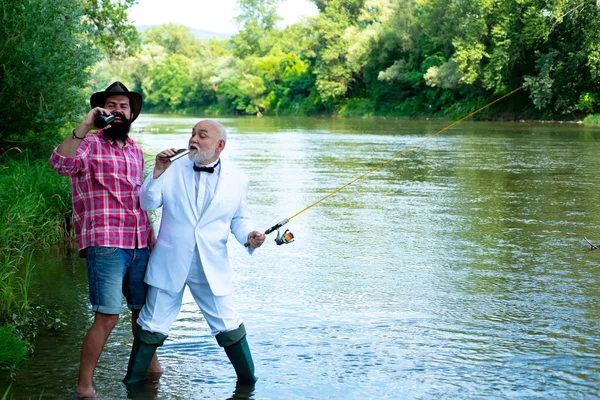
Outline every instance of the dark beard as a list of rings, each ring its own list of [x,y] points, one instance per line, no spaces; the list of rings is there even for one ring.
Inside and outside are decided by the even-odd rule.
[[[125,116],[121,114],[115,114],[121,117],[121,123],[113,123],[110,128],[107,128],[103,130],[105,136],[110,140],[116,141],[119,140],[125,142],[128,137],[129,132],[131,127],[131,122],[125,118]]]

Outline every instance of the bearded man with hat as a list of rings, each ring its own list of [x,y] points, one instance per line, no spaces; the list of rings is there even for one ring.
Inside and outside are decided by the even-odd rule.
[[[132,331],[140,310],[145,303],[147,286],[143,281],[149,257],[149,245],[153,244],[153,234],[147,212],[141,209],[139,195],[144,178],[144,162],[142,149],[128,135],[131,125],[139,115],[142,107],[142,97],[140,93],[130,91],[119,81],[111,84],[105,91],[94,93],[90,99],[91,109],[83,120],[61,144],[55,148],[50,158],[50,164],[60,175],[71,176],[73,218],[78,244],[79,255],[86,258],[91,309],[95,312],[94,321],[84,338],[81,351],[78,385],[75,392],[78,397],[95,397],[93,386],[93,373],[104,346],[121,313],[123,294],[132,313]],[[114,115],[114,120],[104,128],[95,131],[94,121],[97,117]],[[155,357],[148,372],[163,372]]]

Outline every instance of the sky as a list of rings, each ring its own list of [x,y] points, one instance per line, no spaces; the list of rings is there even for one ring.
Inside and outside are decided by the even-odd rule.
[[[158,25],[171,22],[190,27],[209,31],[233,34],[237,32],[234,18],[238,13],[236,0],[139,0],[129,11],[130,19],[135,26],[152,25]],[[298,22],[302,16],[309,17],[317,14],[317,7],[308,0],[282,0],[278,10],[279,15],[283,20],[278,24],[282,27]]]

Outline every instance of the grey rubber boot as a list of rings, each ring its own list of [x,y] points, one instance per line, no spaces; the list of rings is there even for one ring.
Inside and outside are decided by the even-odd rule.
[[[232,331],[222,332],[215,336],[219,346],[223,347],[228,357],[236,372],[238,379],[238,383],[246,385],[253,385],[258,380],[254,375],[254,366],[248,343],[246,339],[246,331],[243,324],[238,328]]]
[[[135,331],[133,344],[128,366],[127,373],[123,381],[127,385],[143,381],[145,380],[147,372],[157,348],[163,344],[167,336],[162,334],[149,332],[144,330],[138,325]]]

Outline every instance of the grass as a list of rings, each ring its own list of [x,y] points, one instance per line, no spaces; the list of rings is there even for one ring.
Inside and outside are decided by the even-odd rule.
[[[13,396],[12,398],[12,394],[9,398],[8,396],[9,396],[12,385],[12,383],[6,390],[3,396],[0,400],[12,400]],[[42,393],[38,399],[39,400],[41,400],[43,397],[43,391]]]
[[[48,159],[33,159],[30,153],[11,148],[0,155],[0,203],[0,293],[0,369],[15,370],[23,362],[23,357],[33,351],[33,343],[41,327],[58,328],[65,324],[44,306],[35,304],[35,296],[28,291],[35,266],[32,262],[33,247],[48,246],[70,235],[71,208],[70,184],[68,178],[60,176],[49,166]]]
[[[64,237],[70,226],[71,201],[70,196],[70,184],[68,179],[57,174],[52,169],[47,160],[30,160],[26,154],[16,159],[0,160],[0,185],[3,189],[0,193],[0,226],[4,234],[0,236],[0,249],[18,249],[25,244],[48,245],[56,242]]]
[[[9,398],[8,396],[10,392],[12,385],[12,383],[6,390],[1,400],[8,400]],[[12,399],[12,396],[11,397]]]
[[[16,332],[8,327],[2,327],[0,330],[0,369],[7,370],[13,370],[19,367],[26,359],[28,354],[28,349],[26,344],[21,340],[19,338]]]

